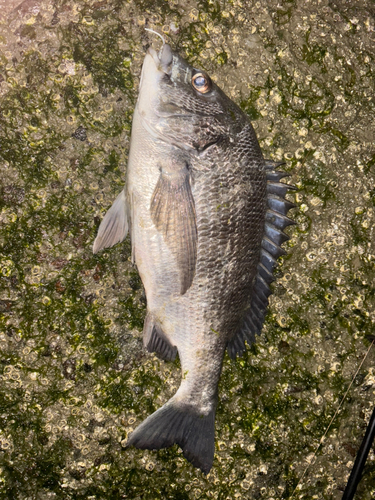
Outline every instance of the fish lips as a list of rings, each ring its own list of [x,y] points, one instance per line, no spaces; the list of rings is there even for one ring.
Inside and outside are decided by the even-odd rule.
[[[148,54],[152,57],[154,61],[156,66],[166,74],[170,75],[171,71],[171,66],[173,59],[173,53],[171,48],[169,44],[164,44],[158,53],[152,48],[148,48]]]
[[[158,52],[154,49],[150,47],[148,50],[143,64],[141,78],[141,86],[144,79],[146,75],[152,74],[155,79],[160,78],[166,74],[170,76],[172,71],[173,53],[171,47],[166,43]]]

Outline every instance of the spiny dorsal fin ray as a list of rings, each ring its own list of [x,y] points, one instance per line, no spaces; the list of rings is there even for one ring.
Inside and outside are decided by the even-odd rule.
[[[258,266],[258,270],[257,272],[259,276],[263,278],[263,280],[269,284],[273,281],[275,280],[275,279],[271,271],[270,271],[261,263],[259,263]]]
[[[262,248],[263,248],[270,253],[273,257],[277,258],[281,256],[286,254],[286,251],[278,245],[276,244],[270,239],[266,236],[265,235],[262,241]]]
[[[288,186],[284,183],[274,182],[269,181],[268,183],[267,181],[267,192],[270,193],[283,197],[285,197],[286,194],[288,190]]]
[[[259,293],[263,294],[263,296],[264,296],[266,300],[271,294],[272,293],[269,284],[261,277],[262,276],[258,273],[256,277],[255,284],[255,285],[259,291]]]
[[[283,178],[290,176],[288,173],[279,171],[267,171],[266,174],[267,181],[274,182],[278,182]]]
[[[287,226],[296,224],[295,223],[295,221],[273,210],[267,210],[266,215],[266,223],[269,223],[273,225],[277,228],[282,230],[286,228]]]
[[[296,206],[295,204],[287,200],[269,193],[267,199],[268,205],[270,209],[283,215],[286,215],[288,211]]]
[[[274,171],[275,170],[279,167],[286,164],[286,162],[282,161],[265,160],[265,169]],[[285,173],[287,174],[285,175],[291,175],[289,174]]]
[[[277,245],[280,246],[289,239],[289,236],[282,231],[283,230],[278,229],[270,224],[266,224],[265,227],[265,236],[267,237]]]
[[[295,186],[292,186],[284,183],[271,181],[267,181],[267,192],[270,193],[280,196],[280,197],[284,198],[288,190],[296,190]]]
[[[274,170],[284,162],[265,161],[267,185],[267,203],[269,208],[266,213],[265,225],[257,273],[254,281],[251,304],[249,308],[244,314],[242,326],[232,339],[228,343],[228,354],[233,360],[237,355],[242,356],[246,349],[245,341],[250,345],[255,339],[255,335],[261,332],[268,305],[268,298],[271,293],[270,284],[274,279],[273,273],[278,257],[286,253],[280,246],[290,237],[282,231],[288,226],[296,223],[287,216],[288,211],[296,205],[284,198],[288,190],[296,188],[279,181],[290,174]]]
[[[272,273],[276,264],[276,259],[268,252],[263,248],[261,249],[260,260],[262,265],[271,273]]]

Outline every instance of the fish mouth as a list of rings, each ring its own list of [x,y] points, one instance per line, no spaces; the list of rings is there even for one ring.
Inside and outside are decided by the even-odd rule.
[[[166,74],[170,77],[172,70],[172,64],[173,56],[172,51],[169,45],[165,44],[158,52],[151,47],[147,51],[142,67],[140,79],[140,92],[138,98],[138,102],[141,100],[150,101],[151,96],[156,94],[158,88],[161,80]]]
[[[151,47],[148,49],[148,53],[152,58],[158,71],[160,71],[170,76],[171,72],[173,57],[173,53],[171,48],[169,44],[164,44],[161,49],[157,51]]]
[[[147,51],[141,72],[140,87],[137,104],[137,111],[143,128],[154,138],[162,142],[166,142],[179,148],[190,150],[194,149],[190,145],[178,142],[171,137],[170,134],[165,134],[165,130],[169,129],[167,122],[172,119],[186,120],[186,127],[191,116],[191,113],[187,112],[172,102],[166,102],[167,98],[163,99],[163,86],[162,82],[167,83],[166,79],[170,84],[174,85],[174,77],[179,75],[179,70],[177,62],[179,57],[172,52],[171,47],[165,43],[159,51],[150,47]]]

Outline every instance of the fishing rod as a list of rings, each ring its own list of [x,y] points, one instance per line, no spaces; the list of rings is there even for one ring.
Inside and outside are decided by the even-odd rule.
[[[364,438],[362,442],[359,450],[357,454],[356,459],[345,489],[342,500],[352,500],[355,494],[358,485],[362,476],[362,474],[367,458],[369,452],[373,443],[375,435],[375,407],[369,421]]]

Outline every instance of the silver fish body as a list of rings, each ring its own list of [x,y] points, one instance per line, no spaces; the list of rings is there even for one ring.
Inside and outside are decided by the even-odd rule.
[[[274,170],[275,165],[264,160],[253,128],[247,117],[210,79],[206,73],[192,67],[165,44],[159,53],[150,48],[143,64],[138,102],[134,112],[126,186],[102,221],[94,246],[94,252],[123,240],[130,228],[133,257],[145,288],[147,300],[147,314],[144,327],[144,346],[167,360],[172,360],[178,352],[181,363],[182,378],[180,388],[167,403],[144,421],[130,436],[128,444],[139,448],[158,449],[178,443],[189,461],[207,473],[212,466],[214,453],[214,423],[222,361],[226,348],[232,358],[242,354],[262,328],[276,259],[284,252],[279,246],[288,238],[282,230],[293,222],[285,216],[292,204],[284,199],[288,186],[278,181],[286,174]]]

